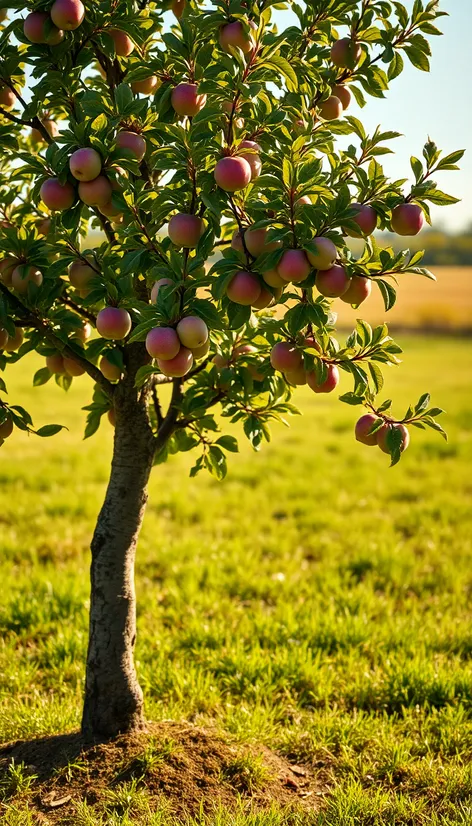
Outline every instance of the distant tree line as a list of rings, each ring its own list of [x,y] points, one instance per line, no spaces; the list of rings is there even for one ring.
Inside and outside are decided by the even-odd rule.
[[[408,245],[411,250],[424,249],[425,253],[422,263],[426,266],[432,265],[455,266],[472,266],[472,223],[459,234],[449,234],[444,231],[431,229],[423,231],[419,236],[409,239]],[[398,237],[388,234],[383,234],[380,238],[381,243],[392,245],[394,249],[401,248]]]

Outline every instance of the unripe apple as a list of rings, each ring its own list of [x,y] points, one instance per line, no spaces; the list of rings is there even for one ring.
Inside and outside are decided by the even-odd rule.
[[[310,388],[316,393],[330,393],[336,388],[339,382],[339,371],[337,365],[333,364],[327,364],[327,377],[324,382],[318,384],[315,371],[309,371],[307,374],[307,382]]]
[[[107,415],[108,420],[110,424],[114,427],[116,426],[116,412],[114,407],[108,410]]]
[[[361,58],[362,52],[360,45],[349,37],[345,37],[337,40],[331,47],[331,59],[334,65],[340,68],[348,68],[353,69]]]
[[[36,284],[36,286],[40,287],[43,281],[43,277],[41,273],[37,268],[33,266],[20,265],[14,269],[12,273],[12,286],[15,291],[22,295],[26,294],[28,291],[28,285],[30,282]]]
[[[291,249],[284,252],[277,266],[277,271],[281,278],[286,282],[292,281],[296,283],[304,281],[310,275],[311,267],[307,257],[303,250],[295,249]]]
[[[241,157],[236,157],[228,156],[220,159],[215,166],[214,173],[215,181],[220,188],[228,192],[234,192],[243,189],[250,183],[252,176],[252,171],[248,161]]]
[[[66,372],[69,376],[76,377],[83,375],[86,372],[84,368],[72,358],[64,357],[64,367]]]
[[[282,288],[275,289],[275,295],[268,290],[262,287],[260,295],[256,301],[252,305],[254,309],[259,310],[264,309],[273,304],[279,299],[282,294]]]
[[[70,171],[75,178],[80,181],[91,181],[98,177],[101,171],[102,165],[102,161],[101,157],[97,151],[90,147],[77,149],[70,157],[69,162]]]
[[[350,206],[354,209],[356,213],[349,219],[359,226],[359,231],[357,232],[351,229],[344,229],[344,232],[351,237],[362,237],[373,233],[377,225],[377,213],[371,206],[354,202]]]
[[[405,203],[397,206],[393,209],[392,214],[391,225],[393,232],[403,236],[412,236],[418,234],[423,226],[424,222],[424,214],[420,206],[410,203]]]
[[[78,188],[78,193],[82,202],[90,206],[103,206],[111,200],[112,192],[112,188],[108,179],[104,175],[100,175],[91,181],[80,181]]]
[[[126,57],[132,53],[134,49],[134,44],[130,37],[122,31],[117,29],[112,28],[106,30],[111,37],[113,39],[117,56]]]
[[[282,341],[275,344],[271,350],[270,361],[273,368],[282,372],[291,372],[298,371],[303,365],[302,357],[295,344],[286,341]]]
[[[228,367],[229,363],[227,359],[223,356],[219,354],[217,354],[213,357],[212,362],[218,369],[222,369],[226,367]]]
[[[116,146],[119,148],[128,150],[132,152],[139,162],[143,159],[146,152],[146,142],[142,136],[137,134],[137,133],[125,130],[120,130],[117,135],[116,140]]]
[[[145,95],[151,95],[160,87],[161,83],[160,79],[156,75],[152,75],[147,78],[141,80],[133,81],[131,84],[131,89],[135,94],[139,93]]]
[[[158,359],[157,361],[159,368],[163,374],[169,377],[183,377],[190,371],[193,365],[193,355],[191,351],[185,347],[181,347],[177,355],[173,359],[167,360]]]
[[[285,379],[291,384],[297,386],[302,386],[307,384],[307,375],[303,364],[297,368],[292,371],[288,371],[284,373]]]
[[[85,14],[85,9],[81,0],[55,0],[50,10],[50,15],[53,22],[59,29],[63,29],[67,31],[71,31],[77,29],[83,21]]]
[[[370,296],[372,285],[371,278],[355,275],[351,277],[349,285],[346,291],[340,296],[342,301],[349,304],[358,306],[359,305]]]
[[[13,91],[5,86],[0,85],[0,104],[3,108],[8,109],[12,108],[15,104],[17,99]]]
[[[378,446],[384,453],[391,454],[387,444],[387,440],[388,434],[391,429],[399,430],[401,434],[400,452],[406,450],[409,445],[410,439],[410,434],[408,428],[402,424],[385,424],[376,432]]]
[[[372,434],[369,433],[372,427],[377,420],[378,416],[368,413],[360,417],[355,426],[355,436],[356,440],[366,445],[371,446],[377,445],[377,439],[378,431]]]
[[[15,327],[15,333],[13,337],[10,335],[8,341],[4,347],[6,352],[13,352],[18,350],[21,346],[24,340],[24,336],[23,329],[19,327]]]
[[[256,142],[249,140],[243,140],[239,145],[238,149],[239,157],[241,157],[247,161],[251,169],[251,173],[252,179],[256,179],[261,174],[262,168],[261,160],[258,153],[261,152],[261,147]],[[240,151],[242,150],[250,150],[248,151]]]
[[[77,260],[70,264],[69,269],[69,279],[71,284],[78,290],[88,289],[90,280],[97,274],[96,271],[83,260]]]
[[[73,340],[77,340],[84,343],[90,338],[92,332],[92,328],[90,324],[84,321],[80,328],[76,329],[73,333],[71,337]]]
[[[56,122],[48,117],[41,121],[43,126],[51,137],[55,137],[59,134],[59,130]],[[34,144],[38,144],[45,143],[45,139],[39,130],[35,128],[32,128],[30,137]]]
[[[261,286],[258,278],[255,274],[245,271],[239,271],[233,277],[229,283],[226,290],[228,298],[234,302],[245,306],[249,306],[255,302],[259,298],[261,291]]]
[[[99,334],[106,339],[113,339],[117,340],[125,338],[130,332],[132,325],[131,317],[127,310],[121,308],[111,307],[106,307],[98,313],[96,321],[96,327]]]
[[[173,90],[171,96],[171,103],[176,113],[181,116],[194,117],[205,105],[207,98],[206,94],[199,94],[197,84],[191,83],[179,83]]]
[[[74,187],[67,181],[63,184],[55,176],[44,181],[40,189],[40,197],[44,204],[50,209],[56,211],[63,211],[72,207],[76,199],[76,195]]]
[[[122,223],[124,218],[123,214],[118,208],[114,206],[111,200],[108,202],[98,207],[100,213],[111,219],[113,224]]]
[[[327,297],[333,298],[341,296],[349,287],[349,278],[344,268],[340,265],[335,265],[326,270],[318,270],[315,282],[316,287],[321,294]]]
[[[285,287],[287,283],[278,273],[276,269],[273,269],[265,271],[261,274],[265,283],[272,287],[277,288]]]
[[[172,0],[171,9],[174,15],[177,19],[181,18],[184,12],[186,5],[186,0]]]
[[[316,246],[316,251],[306,250],[306,254],[311,265],[318,270],[325,270],[329,269],[334,265],[337,255],[337,251],[335,245],[330,239],[321,236],[313,238],[311,243]]]
[[[108,360],[107,356],[102,356],[99,364],[99,368],[103,375],[108,381],[115,382],[120,380],[122,375],[120,368]]]
[[[46,364],[51,373],[59,375],[65,375],[66,372],[64,363],[64,359],[60,353],[56,353],[46,357]]]
[[[336,97],[341,101],[342,107],[345,111],[348,108],[351,102],[352,96],[347,86],[339,84],[332,87],[332,94]]]
[[[244,242],[249,253],[256,258],[262,255],[273,251],[281,246],[281,242],[277,241],[267,242],[267,228],[255,229],[247,228],[244,233]],[[231,245],[233,249],[242,253],[244,249],[240,231],[237,231],[233,236]]]
[[[26,37],[31,43],[40,44],[57,45],[64,37],[64,31],[53,24],[49,15],[45,12],[36,11],[29,14],[25,19],[23,25],[23,30]]]
[[[200,318],[196,316],[187,316],[180,320],[177,325],[176,330],[179,338],[182,345],[192,350],[201,347],[208,339],[209,332],[206,323]]]
[[[340,99],[336,95],[332,95],[320,103],[319,109],[321,117],[326,120],[333,120],[341,117],[343,111],[343,107]]]
[[[151,290],[150,298],[152,303],[156,303],[158,298],[159,289],[163,286],[173,286],[175,282],[168,278],[162,278],[155,282]]]
[[[4,350],[6,345],[7,344],[9,339],[9,335],[7,331],[3,328],[0,328],[0,350]]]
[[[148,332],[145,344],[147,351],[152,358],[157,358],[163,360],[170,360],[176,357],[181,348],[181,342],[177,333],[172,327],[155,327]]]
[[[200,346],[192,349],[192,353],[195,360],[201,359],[207,355],[209,351],[210,347],[210,339],[208,338],[206,342]]]
[[[10,418],[6,418],[0,425],[0,440],[4,441],[3,440],[7,438],[12,434],[13,430],[13,422]]]
[[[204,224],[202,218],[193,214],[179,213],[171,218],[168,225],[168,234],[172,243],[179,247],[190,248],[196,248],[204,231]]]
[[[222,49],[230,54],[231,48],[238,48],[245,54],[250,52],[254,48],[255,44],[252,34],[248,32],[240,21],[235,21],[226,24],[220,28],[219,37],[219,42]]]
[[[20,261],[16,258],[12,257],[7,257],[0,261],[0,279],[5,285],[10,286],[12,274],[15,268],[19,265]]]
[[[52,221],[48,218],[44,218],[37,222],[36,226],[39,234],[46,237],[50,234],[52,225]]]

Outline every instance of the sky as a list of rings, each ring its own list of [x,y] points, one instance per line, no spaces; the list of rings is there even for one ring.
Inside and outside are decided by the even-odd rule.
[[[348,113],[359,117],[370,135],[379,123],[386,130],[401,132],[404,137],[398,138],[389,144],[396,154],[380,157],[386,174],[395,179],[411,177],[410,155],[421,157],[422,148],[428,136],[447,154],[457,149],[468,150],[460,163],[461,170],[440,172],[434,179],[440,189],[462,200],[458,204],[446,207],[431,206],[432,226],[445,228],[454,233],[472,223],[472,98],[470,83],[470,31],[472,27],[472,0],[441,0],[440,9],[449,13],[449,17],[440,18],[437,25],[445,34],[441,37],[429,37],[432,48],[431,71],[427,73],[415,69],[405,58],[405,70],[392,84],[384,99],[369,98],[366,106],[361,110],[353,101]],[[274,18],[281,29],[293,23],[291,12],[275,12]]]

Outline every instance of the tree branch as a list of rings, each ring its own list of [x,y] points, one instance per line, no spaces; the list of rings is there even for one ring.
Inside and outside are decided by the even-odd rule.
[[[165,417],[158,431],[155,441],[156,452],[162,449],[162,448],[174,432],[179,412],[177,406],[182,398],[182,380],[176,377],[173,381],[173,388],[171,400]]]

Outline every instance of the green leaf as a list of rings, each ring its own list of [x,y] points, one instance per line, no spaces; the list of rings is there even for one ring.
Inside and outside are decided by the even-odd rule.
[[[237,439],[233,436],[229,435],[224,435],[219,438],[215,443],[225,450],[233,453],[237,453],[239,451]]]
[[[44,437],[50,437],[55,435],[63,429],[68,429],[61,425],[55,424],[49,424],[51,425],[46,425],[40,428],[35,432],[37,436]]]

